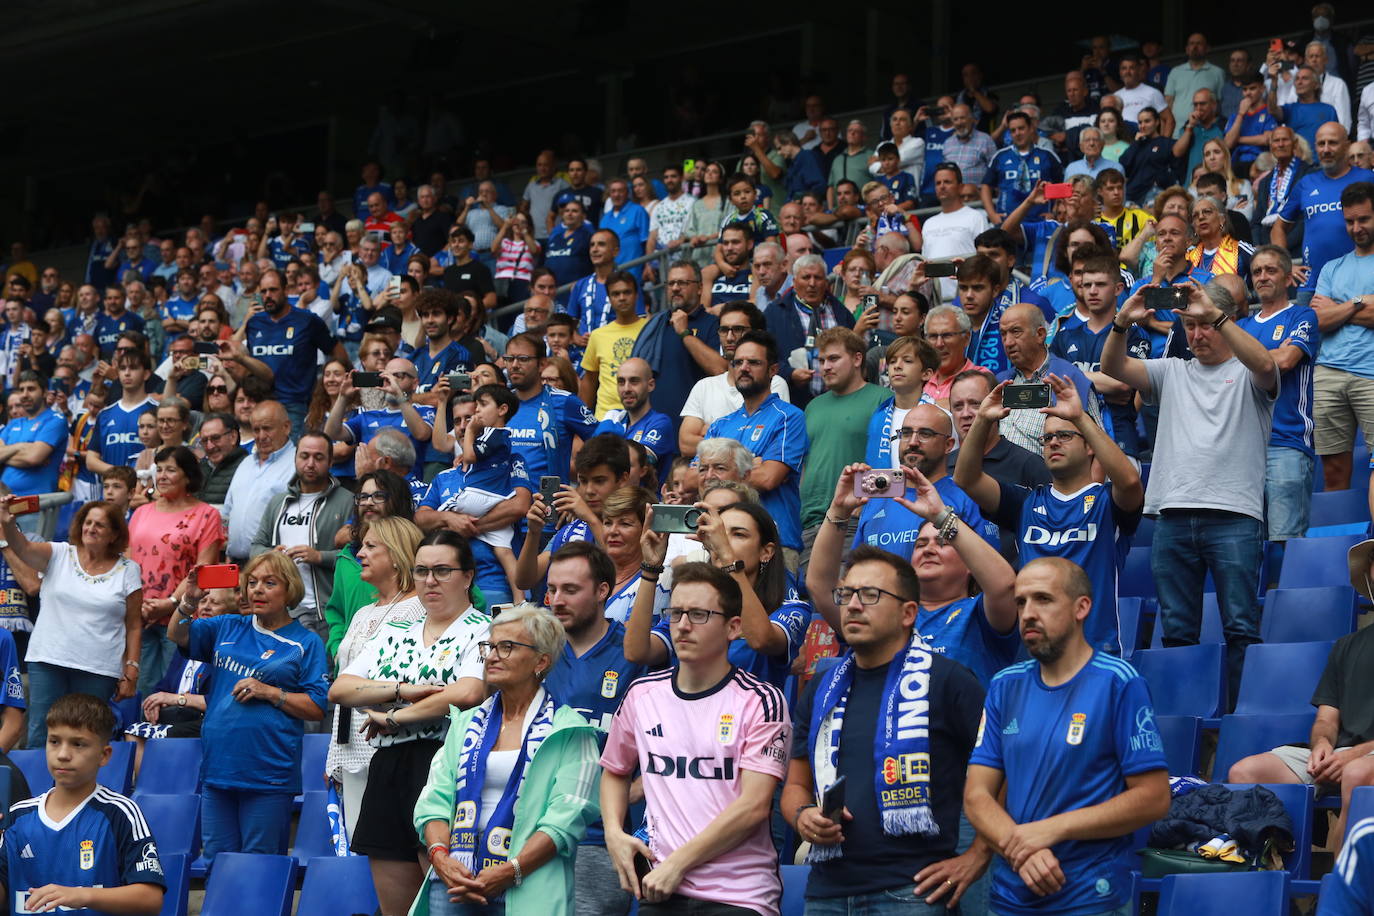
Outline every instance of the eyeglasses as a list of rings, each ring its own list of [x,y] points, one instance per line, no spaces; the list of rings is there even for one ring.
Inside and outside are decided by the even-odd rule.
[[[678,287],[683,286],[696,285],[698,281],[694,280],[683,280],[679,279],[675,280],[671,279],[665,284],[669,287]]]
[[[536,357],[532,355],[509,355],[509,354],[501,358],[507,362],[515,362],[521,364],[527,364],[535,361]]]
[[[746,366],[752,368],[763,368],[767,363],[761,359],[754,359],[736,358],[730,361],[730,366],[737,369]]]
[[[217,442],[225,438],[231,434],[231,431],[225,430],[227,431],[217,434],[210,434],[202,432],[200,435],[200,440],[208,442]]]
[[[671,622],[678,623],[685,616],[693,625],[703,625],[709,622],[711,616],[716,615],[726,617],[724,613],[703,608],[687,608],[667,607],[666,612]]]
[[[970,332],[960,330],[953,332],[944,332],[928,333],[924,336],[931,342],[947,340],[957,338],[969,334]]]
[[[225,386],[207,386],[206,393],[213,394],[227,394],[229,389]]]
[[[928,442],[938,438],[949,438],[949,434],[942,433],[929,428],[916,428],[902,427],[888,438],[893,441],[909,439],[914,437],[923,442]]]
[[[718,334],[722,337],[743,335],[752,329],[749,325],[740,326],[726,326],[722,325],[718,327]]]
[[[435,580],[442,583],[449,581],[455,572],[468,571],[466,568],[442,565],[433,567],[415,566],[412,571],[414,578],[418,581],[426,580],[432,573]]]
[[[858,588],[841,586],[832,589],[832,598],[836,606],[843,606],[848,604],[854,595],[858,594],[861,606],[875,606],[881,599],[882,594],[889,596],[900,602],[905,602],[911,600],[888,590],[871,586]]]
[[[1051,432],[1045,433],[1039,436],[1039,440],[1042,445],[1049,445],[1054,442],[1066,443],[1077,437],[1082,437],[1082,434],[1073,430],[1061,430],[1056,432]]]
[[[355,503],[359,504],[374,503],[385,503],[387,499],[387,494],[383,491],[375,491],[371,493],[360,493],[355,496]]]
[[[419,377],[416,374],[404,372],[392,372],[388,374],[395,378],[401,379],[408,378],[414,379]]]
[[[528,643],[511,640],[505,640],[498,642],[482,641],[477,644],[479,659],[484,662],[494,654],[501,660],[509,659],[516,646],[522,646],[538,652],[538,647]]]

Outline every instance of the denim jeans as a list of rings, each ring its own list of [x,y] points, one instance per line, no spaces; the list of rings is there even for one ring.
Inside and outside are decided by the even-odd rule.
[[[1265,505],[1268,540],[1281,541],[1303,537],[1309,524],[1313,479],[1315,464],[1313,457],[1297,449],[1271,445],[1267,451],[1267,461],[1265,485]]]
[[[237,852],[263,854],[283,854],[287,849],[294,793],[286,792],[219,789],[206,786],[202,791],[202,831],[205,858],[211,859],[220,852]]]
[[[1164,647],[1198,644],[1201,625],[1204,578],[1210,570],[1215,586],[1227,647],[1228,709],[1234,706],[1247,646],[1259,642],[1259,607],[1257,593],[1264,538],[1263,525],[1256,519],[1235,513],[1212,510],[1164,510],[1155,528],[1150,561],[1157,588]]]
[[[1128,903],[1118,908],[1108,911],[1104,911],[1098,914],[1092,914],[1092,916],[1131,916],[1133,909],[1132,904]]]
[[[846,897],[806,898],[804,916],[957,916],[962,912],[960,908],[947,909],[943,900],[931,905],[914,893],[915,884],[907,886]]]
[[[29,690],[27,746],[32,749],[43,749],[46,744],[46,715],[48,710],[57,699],[70,693],[81,693],[91,695],[103,701],[111,700],[118,685],[118,678],[40,662],[30,662],[28,666],[29,680]]]
[[[296,443],[306,430],[306,423],[309,407],[308,403],[281,401],[282,405],[291,421],[291,440]]]
[[[166,635],[167,626],[148,626],[143,629],[140,654],[140,664],[138,682],[138,691],[146,697],[151,694],[155,685],[161,680],[171,663],[176,647]]]
[[[496,900],[485,905],[470,903],[455,903],[451,901],[446,887],[441,880],[428,880],[424,891],[428,894],[428,911],[431,916],[505,916],[505,900]]]
[[[967,888],[960,901],[959,910],[961,916],[987,916],[992,871],[991,863],[981,877]],[[956,850],[958,854],[962,854],[970,848],[976,837],[976,830],[961,811],[958,840]]]

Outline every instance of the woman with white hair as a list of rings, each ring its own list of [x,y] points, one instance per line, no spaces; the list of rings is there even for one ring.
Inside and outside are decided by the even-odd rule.
[[[417,916],[567,914],[574,910],[574,859],[578,843],[600,814],[596,796],[599,750],[597,731],[573,708],[558,704],[542,685],[566,640],[562,625],[551,613],[526,602],[502,613],[492,624],[488,638],[477,646],[485,666],[485,682],[492,695],[478,707],[453,714],[450,728],[414,810],[414,819],[432,868],[411,912]]]

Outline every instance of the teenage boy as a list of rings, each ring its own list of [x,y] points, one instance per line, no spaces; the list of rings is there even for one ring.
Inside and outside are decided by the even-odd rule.
[[[40,913],[56,910],[153,916],[161,911],[166,881],[154,838],[135,802],[97,783],[97,773],[112,756],[110,738],[116,723],[107,702],[84,694],[69,694],[57,700],[47,711],[46,761],[55,786],[41,795],[13,804],[3,839],[4,856],[0,860],[0,881],[18,913]]]
[[[609,411],[623,408],[615,381],[620,364],[631,354],[635,342],[649,319],[637,313],[638,283],[632,273],[616,270],[606,281],[607,292],[615,319],[591,331],[581,365],[584,372],[580,381],[580,396],[585,403],[592,406],[597,420],[603,420]]]

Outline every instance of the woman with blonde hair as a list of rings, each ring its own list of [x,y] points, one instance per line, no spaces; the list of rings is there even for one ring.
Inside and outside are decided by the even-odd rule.
[[[1223,141],[1213,138],[1204,143],[1202,162],[1207,171],[1218,174],[1225,179],[1227,192],[1226,208],[1237,211],[1249,219],[1253,212],[1253,195],[1251,187],[1248,182],[1236,176],[1233,171],[1229,151]]]

